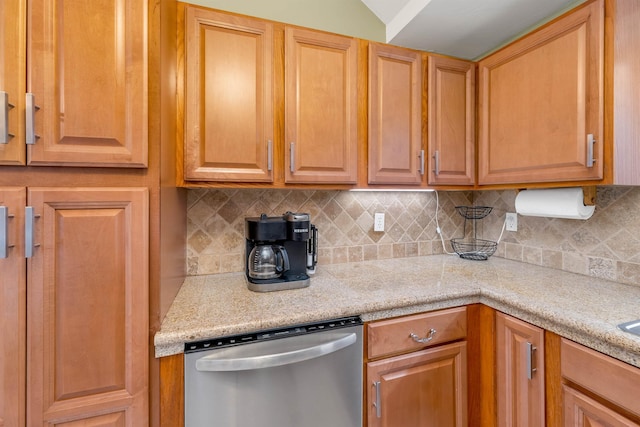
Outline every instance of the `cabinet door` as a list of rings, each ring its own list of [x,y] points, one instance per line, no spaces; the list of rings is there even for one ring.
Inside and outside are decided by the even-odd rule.
[[[0,426],[25,426],[25,393],[26,371],[25,365],[26,351],[25,343],[26,331],[26,273],[23,242],[22,238],[24,229],[23,215],[26,198],[25,188],[0,188],[0,324],[3,328],[0,332]]]
[[[295,183],[356,183],[357,177],[357,48],[356,39],[297,28],[287,27],[285,31],[285,140],[287,156],[285,156],[285,181]]]
[[[479,63],[479,184],[520,183],[603,179],[603,51],[604,29],[604,1],[595,1],[486,58]],[[588,159],[591,149],[595,160],[592,165]]]
[[[621,415],[574,389],[563,384],[564,420],[564,427],[582,427],[586,426],[601,427],[638,427],[638,424]]]
[[[27,91],[33,95],[33,102],[39,109],[26,107],[27,122],[26,137],[27,145],[33,138],[36,144],[28,145],[28,163],[32,165],[45,165],[143,167],[147,165],[148,101],[147,78],[148,69],[147,48],[147,2],[134,0],[108,1],[83,0],[67,1],[34,0],[29,2],[27,49],[28,54]],[[29,126],[32,117],[35,126]]]
[[[422,57],[420,52],[371,42],[369,46],[369,112],[368,183],[373,184],[421,184],[424,172],[424,152],[422,144],[421,117],[422,81]]]
[[[496,346],[498,426],[513,427],[541,427],[545,426],[544,343],[544,330],[501,313],[496,314]]]
[[[34,211],[33,245],[26,239],[25,245],[33,250],[33,256],[27,260],[28,287],[27,370],[29,374],[27,389],[27,425],[108,425],[147,426],[148,418],[148,199],[147,190],[143,188],[80,189],[66,188],[31,188],[28,192],[28,201]]]
[[[430,162],[428,181],[430,185],[474,185],[475,176],[475,65],[468,61],[429,55],[428,60],[428,89],[427,93],[428,107],[428,155]]]
[[[467,425],[467,375],[466,342],[460,342],[373,362],[367,363],[367,383],[368,427],[420,427],[427,426],[450,427],[461,427]]]
[[[273,64],[273,25],[265,21],[222,14],[209,10],[187,7],[186,14],[185,149],[185,180],[214,181],[244,181],[269,182],[273,181]]]
[[[24,121],[23,117],[25,85],[25,69],[26,55],[25,48],[26,20],[26,0],[3,0],[0,4],[0,72],[0,165],[24,165],[26,160],[26,151],[24,143]]]

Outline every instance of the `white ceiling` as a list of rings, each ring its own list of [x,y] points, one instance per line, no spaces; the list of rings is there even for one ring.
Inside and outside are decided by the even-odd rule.
[[[361,0],[386,26],[387,43],[427,51],[431,51],[467,59],[477,59],[487,53],[563,11],[586,0]]]

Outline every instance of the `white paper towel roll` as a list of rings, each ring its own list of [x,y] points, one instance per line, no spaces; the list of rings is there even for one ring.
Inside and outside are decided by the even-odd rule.
[[[519,192],[516,197],[515,204],[516,211],[519,215],[571,219],[580,219],[585,220],[590,218],[594,214],[595,206],[585,206],[583,202],[583,192],[581,187],[575,188],[564,188],[532,190],[524,190]]]

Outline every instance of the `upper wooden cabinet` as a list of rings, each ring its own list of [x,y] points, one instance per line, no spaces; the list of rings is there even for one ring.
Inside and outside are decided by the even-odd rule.
[[[423,179],[425,165],[424,160],[425,151],[422,142],[422,54],[417,51],[370,42],[369,47],[368,100],[369,104],[368,125],[368,184],[399,184],[420,185]]]
[[[606,128],[606,139],[608,146],[612,151],[612,179],[608,183],[620,185],[640,185],[640,58],[637,54],[640,50],[640,3],[636,0],[610,0],[606,9],[607,27],[606,47],[605,51],[607,67],[605,73],[606,82],[605,87],[605,123],[610,123]]]
[[[178,83],[178,101],[184,104],[184,148],[182,156],[185,183],[209,182],[297,184],[355,184],[357,180],[358,81],[357,44],[355,39],[182,4],[179,9],[184,11],[184,38],[184,81]]]
[[[561,18],[484,59],[479,64],[479,91],[478,184],[498,184],[603,179],[603,88],[604,0],[591,3]]]
[[[357,42],[352,38],[287,26],[285,30],[285,142],[285,183],[316,183],[355,184],[357,180],[357,104],[358,100],[357,79]]]
[[[8,129],[1,138],[10,132],[9,143],[0,148],[0,164],[131,167],[145,167],[147,163],[148,94],[147,87],[148,62],[147,53],[147,1],[98,2],[87,0],[56,3],[55,7],[44,0],[29,1],[28,9],[25,0],[7,0],[0,7],[3,22],[2,57],[0,64],[0,90],[7,93],[7,102],[14,107],[8,109],[8,125],[4,126],[5,114],[0,114],[0,126]],[[7,109],[3,95],[0,99],[1,109]]]
[[[274,117],[273,108],[273,66],[274,44],[273,25],[266,21],[224,14],[201,8],[187,7],[186,12],[185,32],[186,64],[185,95],[185,131],[184,180],[191,181],[273,182]]]
[[[3,0],[0,4],[0,21],[2,25],[0,29],[0,165],[26,165],[26,153],[24,135],[24,110],[26,86],[26,40],[26,0]]]
[[[427,124],[428,139],[427,143],[429,164],[428,179],[429,185],[474,185],[475,179],[475,66],[472,62],[451,58],[429,55],[427,73],[428,85],[427,94],[428,116]]]

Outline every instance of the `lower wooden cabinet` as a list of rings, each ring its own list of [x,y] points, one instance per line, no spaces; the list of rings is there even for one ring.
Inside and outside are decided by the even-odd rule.
[[[6,426],[83,426],[111,425],[146,426],[148,422],[148,283],[149,221],[148,192],[146,188],[0,188],[0,201],[13,199],[7,217],[7,257],[0,260],[3,273],[0,278],[3,327],[0,343],[2,365],[0,395],[0,416]]]
[[[640,426],[640,402],[639,398],[640,382],[640,369],[563,338],[561,342],[561,372],[563,385],[562,400],[565,427],[584,426],[611,427],[630,426]]]
[[[613,410],[580,392],[568,386],[563,386],[564,418],[564,425],[567,427],[582,427],[587,426],[610,427],[636,427],[640,425],[617,413]]]
[[[544,330],[502,313],[496,313],[496,321],[497,411],[498,426],[511,427],[528,427],[545,426],[545,382],[544,359]]]
[[[368,427],[419,427],[423,426],[458,427],[467,426],[467,376],[466,369],[467,355],[465,342],[459,342],[374,362],[367,363]]]
[[[467,425],[467,344],[464,340],[467,330],[466,307],[445,310],[374,322],[367,325],[368,349],[367,353],[365,399],[368,427],[461,427]],[[392,347],[398,355],[371,361],[374,357],[392,354]]]
[[[25,426],[26,346],[26,274],[23,241],[19,236],[24,228],[23,213],[26,202],[26,189],[21,187],[7,188],[0,187],[0,324],[2,328],[0,334],[0,426]]]

